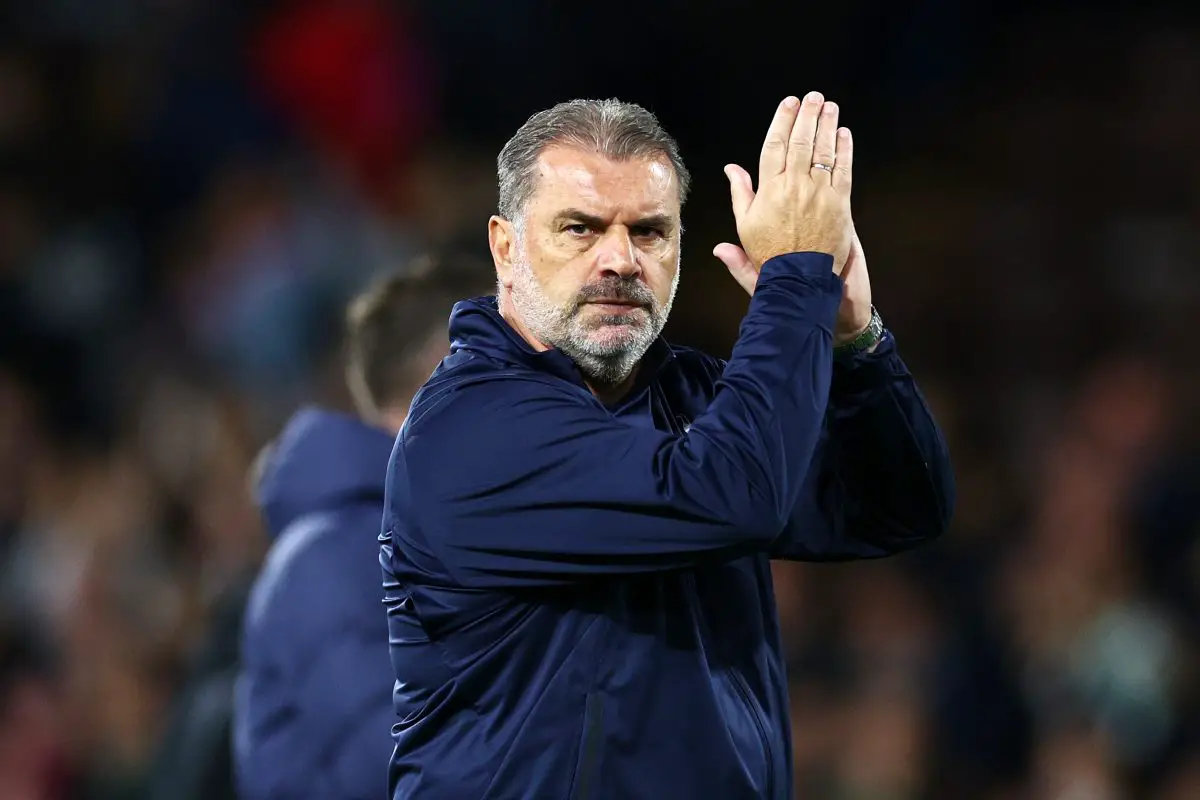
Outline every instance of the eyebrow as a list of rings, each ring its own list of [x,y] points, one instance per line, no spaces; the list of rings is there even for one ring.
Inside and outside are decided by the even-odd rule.
[[[567,209],[554,216],[555,223],[572,220],[597,228],[608,227],[606,221],[595,215],[587,213],[577,209]],[[627,227],[636,228],[659,228],[665,230],[673,230],[676,226],[674,219],[666,214],[655,214],[635,220]]]

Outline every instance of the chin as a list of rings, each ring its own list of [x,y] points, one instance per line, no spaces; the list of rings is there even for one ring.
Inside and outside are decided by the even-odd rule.
[[[602,349],[609,352],[616,353],[637,347],[644,336],[644,331],[638,326],[633,326],[626,324],[604,324],[589,331],[586,335],[586,340],[593,348]]]

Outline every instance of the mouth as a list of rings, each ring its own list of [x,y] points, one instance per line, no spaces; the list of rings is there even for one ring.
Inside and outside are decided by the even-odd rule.
[[[630,300],[601,298],[596,300],[587,301],[585,304],[596,308],[605,314],[610,314],[614,315],[627,314],[644,308],[643,304]]]

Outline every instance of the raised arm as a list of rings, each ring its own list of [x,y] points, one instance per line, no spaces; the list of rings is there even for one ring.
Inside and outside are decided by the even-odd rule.
[[[817,446],[811,469],[785,531],[771,549],[773,557],[800,560],[832,560],[886,556],[940,535],[948,527],[955,500],[955,485],[946,444],[911,374],[897,353],[890,333],[869,351],[842,358],[834,368],[826,429]],[[845,288],[834,329],[834,347],[855,341],[868,325],[873,311],[870,278],[861,242],[854,233],[845,266],[839,273]],[[839,128],[836,143],[819,137],[813,152],[813,164],[831,164],[832,184],[848,197],[852,186],[853,147],[849,132]],[[754,295],[758,269],[751,252],[725,242],[714,251],[742,287]],[[815,93],[805,99],[805,107],[818,107],[826,130],[837,124],[839,108]],[[736,212],[740,197],[751,192],[749,175],[739,168],[728,169]]]
[[[894,339],[888,333],[874,352],[859,355],[835,367],[827,416],[827,430],[817,449],[810,472],[784,532],[771,548],[771,557],[790,560],[839,560],[882,557],[906,550],[942,535],[949,525],[955,501],[955,482],[947,445],[909,370],[897,352]]]
[[[404,429],[389,480],[389,516],[392,538],[440,560],[457,582],[474,587],[549,584],[597,575],[669,569],[767,547],[781,534],[798,496],[822,426],[831,373],[831,327],[842,288],[827,254],[804,254],[779,257],[767,265],[731,359],[711,405],[682,436],[634,427],[612,416],[588,391],[561,381],[531,377],[496,377],[489,371],[414,408],[413,423]]]

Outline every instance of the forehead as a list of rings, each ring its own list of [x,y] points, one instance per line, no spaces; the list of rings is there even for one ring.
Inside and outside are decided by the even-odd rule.
[[[555,213],[563,208],[569,207],[604,216],[614,216],[624,213],[643,215],[656,214],[678,215],[680,209],[678,184],[673,167],[665,156],[616,160],[588,151],[566,147],[550,147],[540,155],[537,162],[537,182],[529,204],[533,213]]]

